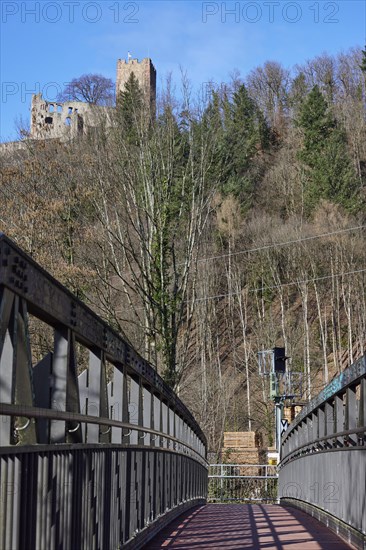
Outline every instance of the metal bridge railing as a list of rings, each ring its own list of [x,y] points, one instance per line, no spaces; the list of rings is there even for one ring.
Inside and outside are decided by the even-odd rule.
[[[139,548],[169,521],[186,509],[205,500],[207,492],[206,438],[190,412],[150,365],[146,362],[114,331],[86,306],[47,273],[5,236],[0,234],[0,537],[0,550],[97,549]],[[32,358],[32,340],[29,333],[29,315],[40,321],[53,333],[53,349],[35,364]],[[87,358],[87,367],[78,372],[79,347]]]
[[[242,502],[277,502],[277,483],[278,475],[276,466],[269,465],[241,464],[210,464],[209,469],[208,501],[213,502],[231,502],[235,501]]]
[[[282,437],[281,452],[281,461],[279,465],[279,492],[280,502],[294,505],[305,510],[324,522],[358,548],[366,548],[366,354],[338,376],[315,398],[303,409]]]

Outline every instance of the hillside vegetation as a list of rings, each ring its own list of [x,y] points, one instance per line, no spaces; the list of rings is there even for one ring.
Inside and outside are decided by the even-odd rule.
[[[115,128],[103,127],[79,140],[63,144],[56,141],[27,143],[27,151],[4,160],[1,170],[0,228],[125,336],[179,392],[207,433],[211,451],[219,451],[223,430],[261,430],[270,443],[273,422],[272,405],[268,398],[268,381],[258,375],[257,351],[285,345],[291,371],[302,374],[301,401],[315,395],[334,375],[362,354],[366,340],[366,131],[365,110],[366,88],[366,53],[357,47],[335,57],[322,55],[290,70],[271,60],[245,76],[205,91],[204,98],[193,99],[189,83],[183,78],[181,99],[176,99],[170,80],[161,92],[155,118],[147,108],[136,80],[132,77],[117,101]],[[40,349],[52,345],[40,331],[35,335]]]

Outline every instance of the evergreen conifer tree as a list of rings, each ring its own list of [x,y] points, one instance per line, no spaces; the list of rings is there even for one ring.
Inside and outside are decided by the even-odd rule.
[[[139,134],[138,128],[141,121],[141,117],[143,113],[144,105],[144,98],[137,79],[133,71],[126,83],[124,90],[120,92],[117,101],[118,117],[121,130],[131,143],[137,144],[139,140],[138,136]]]
[[[315,86],[301,107],[297,123],[303,132],[303,147],[297,155],[307,168],[307,181],[305,191],[305,205],[309,213],[322,198],[338,203],[348,210],[356,210],[359,205],[357,200],[359,188],[356,175],[347,151],[347,141],[345,132],[340,126],[328,108],[328,104],[317,86]]]
[[[289,105],[293,110],[295,114],[298,112],[306,97],[308,91],[305,74],[301,71],[294,79],[292,82],[291,88],[289,96]]]
[[[366,45],[364,50],[362,50],[362,59],[360,67],[366,79]]]
[[[270,132],[263,116],[255,102],[249,95],[245,85],[241,85],[239,89],[234,93],[233,101],[227,105],[225,120],[225,134],[224,145],[226,161],[223,190],[225,194],[231,193],[240,200],[244,209],[251,206],[254,188],[254,183],[251,171],[254,159],[259,151],[267,149],[270,142]]]

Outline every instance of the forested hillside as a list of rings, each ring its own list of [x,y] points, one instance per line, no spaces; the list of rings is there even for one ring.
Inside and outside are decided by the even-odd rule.
[[[340,370],[360,355],[366,343],[366,52],[356,47],[333,58],[325,54],[288,70],[273,60],[220,86],[206,87],[197,99],[184,78],[177,95],[169,78],[160,94],[156,117],[151,114],[133,77],[117,101],[115,128],[103,127],[75,142],[27,142],[27,151],[2,158],[1,175],[0,228],[125,336],[149,360],[178,391],[206,432],[212,452],[219,449],[223,430],[260,430],[269,438],[273,417],[266,380],[258,376],[257,351],[285,345],[291,370],[303,373],[302,401],[314,395]],[[46,335],[34,327],[39,348],[51,346]]]

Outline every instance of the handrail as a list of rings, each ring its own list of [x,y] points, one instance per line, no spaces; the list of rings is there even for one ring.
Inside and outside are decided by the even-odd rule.
[[[0,451],[1,470],[8,488],[2,497],[4,508],[13,513],[0,516],[0,548],[26,549],[30,547],[97,549],[142,548],[158,530],[181,513],[196,505],[204,503],[207,496],[207,445],[205,436],[190,411],[147,361],[142,358],[129,343],[4,235],[0,234]],[[53,343],[49,342],[51,349],[35,365],[32,350],[33,341],[29,329],[29,314],[46,324],[53,331]],[[83,370],[77,369],[80,356],[83,360]],[[82,356],[76,342],[84,349]]]
[[[332,447],[322,448],[316,448],[317,445],[323,441],[329,442],[338,438],[347,436],[348,435],[366,434],[365,427],[361,428],[357,428],[334,433],[330,435],[310,440],[309,442],[300,446],[296,447],[296,449],[287,454],[285,458],[280,462],[279,467],[281,468],[292,459],[305,454],[309,454],[313,452],[329,452],[333,450],[337,451],[341,450],[340,446],[328,443]],[[344,450],[348,450],[364,448],[364,446],[358,446],[352,444],[346,447],[342,447]],[[305,449],[309,449],[308,453],[303,451]]]
[[[86,305],[37,263],[4,234],[0,232],[0,286],[8,289],[20,297],[26,300],[29,313],[33,314],[41,320],[55,327],[61,325],[70,329],[75,336],[76,340],[90,349],[101,349],[105,354],[106,360],[112,363],[117,369],[121,370],[124,364],[127,368],[129,373],[138,375],[146,385],[150,386],[172,405],[190,426],[205,446],[208,444],[205,435],[189,410],[174,392],[171,387],[167,385],[154,368],[135,351],[132,346]]]
[[[366,354],[338,376],[303,409],[282,437],[281,446],[281,460],[278,466],[279,472],[279,497],[282,504],[294,506],[312,514],[338,533],[343,533],[344,537],[354,546],[361,549],[366,542],[366,518],[364,513],[366,502],[365,488],[366,476]]]
[[[196,460],[208,467],[208,462],[190,445],[175,437],[153,429],[129,423],[102,417],[98,417],[90,415],[84,415],[80,413],[68,412],[56,410],[39,408],[21,405],[16,405],[0,403],[0,416],[5,415],[15,417],[25,417],[29,419],[34,418],[69,421],[106,426],[130,430],[130,432],[135,431],[153,435],[157,437],[165,438],[185,448],[194,453]]]
[[[286,431],[282,436],[281,441],[284,442],[293,430],[302,422],[305,417],[309,416],[312,412],[320,407],[328,401],[338,393],[345,390],[348,387],[354,383],[361,377],[366,375],[366,355],[363,356],[337,376],[315,397],[306,405],[302,409],[289,426]]]

